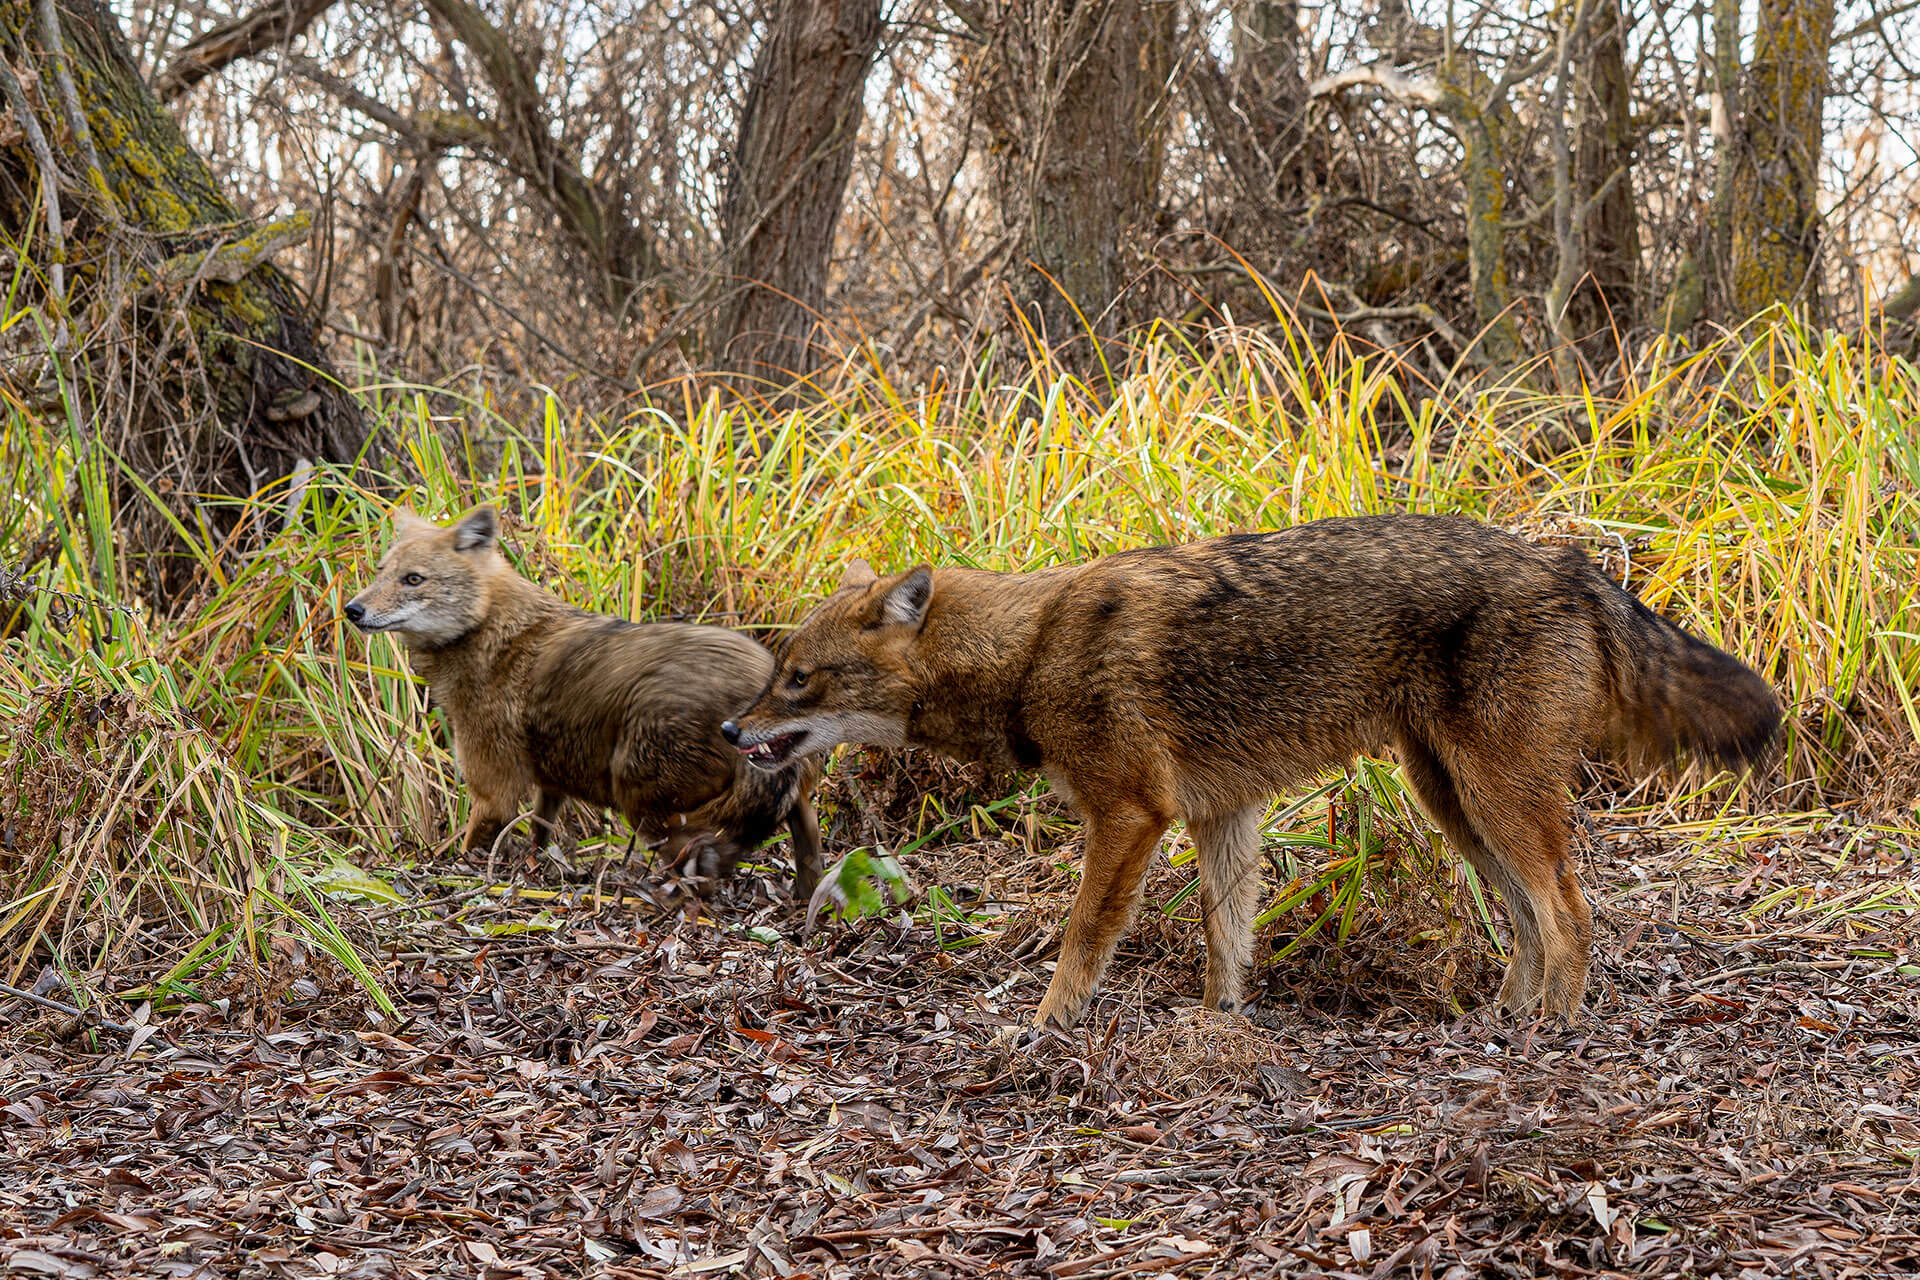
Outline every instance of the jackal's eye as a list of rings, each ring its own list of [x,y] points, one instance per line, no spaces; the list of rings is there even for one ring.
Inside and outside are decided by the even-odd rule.
[[[423,583],[425,579],[422,574],[415,572],[409,572],[403,576],[402,581],[404,585],[411,587],[417,586]]]
[[[804,669],[796,668],[789,674],[787,683],[792,690],[799,691],[805,689],[812,673]]]

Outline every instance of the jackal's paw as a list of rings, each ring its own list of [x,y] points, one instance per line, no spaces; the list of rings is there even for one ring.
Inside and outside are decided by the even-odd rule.
[[[1518,1004],[1510,1004],[1503,1000],[1483,1011],[1490,1017],[1517,1029],[1550,1030],[1573,1027],[1582,1019],[1583,1009],[1579,1004],[1568,1005],[1565,1001],[1545,1002],[1536,999]]]

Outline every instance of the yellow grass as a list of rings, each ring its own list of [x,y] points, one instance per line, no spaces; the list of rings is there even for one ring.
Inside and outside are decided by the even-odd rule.
[[[638,619],[681,613],[752,627],[788,624],[829,588],[852,555],[900,568],[921,560],[1019,570],[1127,547],[1367,511],[1456,511],[1588,547],[1642,598],[1769,673],[1791,704],[1783,760],[1762,802],[1777,809],[1848,803],[1912,824],[1920,725],[1920,631],[1909,612],[1920,580],[1920,374],[1862,342],[1763,329],[1685,358],[1651,354],[1613,397],[1552,397],[1510,386],[1430,388],[1383,355],[1242,329],[1141,349],[1105,396],[1041,366],[1017,386],[971,375],[932,387],[899,387],[852,355],[832,394],[794,410],[732,405],[678,386],[610,420],[548,400],[537,422],[503,422],[483,403],[416,388],[368,388],[396,460],[385,492],[325,471],[305,489],[297,524],[251,559],[207,553],[208,591],[186,615],[161,623],[142,615],[115,559],[102,481],[112,468],[78,430],[12,409],[0,453],[0,565],[16,565],[39,530],[57,529],[62,553],[37,567],[16,597],[33,622],[0,652],[0,773],[17,838],[0,855],[0,946],[10,958],[55,945],[68,965],[96,965],[112,943],[105,935],[77,945],[76,924],[142,909],[169,912],[198,936],[231,927],[233,955],[259,951],[256,910],[326,933],[319,897],[288,887],[333,858],[370,862],[432,854],[457,824],[458,781],[396,652],[344,628],[337,609],[366,574],[397,496],[438,517],[485,498],[503,503],[523,567],[580,604]],[[82,764],[58,822],[22,807],[63,756]],[[122,735],[73,735],[77,707],[116,698],[138,721]],[[127,610],[67,606],[54,590]]]

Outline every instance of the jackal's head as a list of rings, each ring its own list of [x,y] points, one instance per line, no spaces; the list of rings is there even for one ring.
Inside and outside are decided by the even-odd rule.
[[[396,514],[394,537],[372,581],[344,607],[345,618],[364,632],[392,631],[410,644],[440,647],[472,632],[487,616],[493,580],[502,572],[511,572],[497,548],[498,516],[489,504],[475,509],[448,526],[437,526],[403,509]]]
[[[779,663],[769,686],[748,710],[722,726],[722,734],[754,765],[773,770],[798,757],[825,753],[843,743],[891,746],[905,745],[909,717],[916,696],[911,657],[933,595],[933,579],[928,565],[889,578],[878,578],[864,560],[856,560],[847,570],[837,591],[802,621],[780,648]]]

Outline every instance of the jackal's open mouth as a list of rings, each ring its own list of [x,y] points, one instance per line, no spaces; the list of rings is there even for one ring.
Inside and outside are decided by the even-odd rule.
[[[765,741],[741,748],[741,752],[752,765],[768,769],[777,768],[790,758],[807,736],[807,732],[803,730],[778,735]]]

